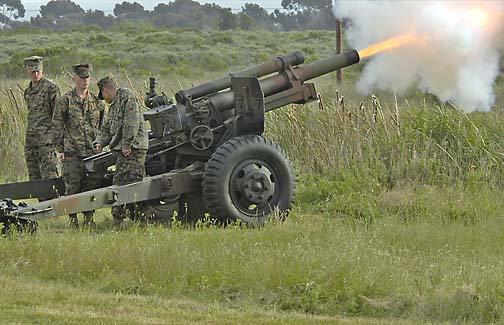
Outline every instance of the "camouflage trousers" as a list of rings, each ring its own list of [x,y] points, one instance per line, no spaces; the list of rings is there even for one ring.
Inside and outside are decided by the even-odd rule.
[[[116,159],[116,169],[113,180],[113,185],[125,185],[143,180],[146,174],[145,168],[146,150],[138,149],[132,149],[130,156],[126,157],[119,151],[115,151]],[[112,215],[115,223],[119,223],[129,215],[130,219],[135,219],[142,214],[141,205],[137,204],[129,204],[120,206],[112,207]]]
[[[27,145],[25,148],[25,158],[29,176],[29,180],[46,179],[59,177],[58,168],[57,158],[56,153],[53,147],[48,145],[36,146],[31,146]]]
[[[84,163],[81,157],[71,156],[64,156],[62,172],[63,174],[63,179],[65,183],[65,195],[70,195],[99,188],[104,174],[99,172],[95,173],[87,173]],[[83,212],[84,216],[84,224],[88,224],[92,222],[93,210]],[[75,226],[78,224],[77,219],[77,214],[70,214],[70,223]]]

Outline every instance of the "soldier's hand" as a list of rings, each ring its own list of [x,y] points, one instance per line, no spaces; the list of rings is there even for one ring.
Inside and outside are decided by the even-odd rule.
[[[62,160],[66,159],[65,158],[65,153],[63,152],[58,152],[57,154],[59,159]]]
[[[127,148],[129,149],[122,149],[122,154],[126,157],[130,156],[131,152],[131,149]]]
[[[95,154],[96,153],[100,153],[102,151],[102,147],[101,144],[97,143],[94,145]]]

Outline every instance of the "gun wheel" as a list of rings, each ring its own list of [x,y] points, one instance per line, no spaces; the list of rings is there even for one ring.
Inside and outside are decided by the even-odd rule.
[[[146,201],[143,208],[143,212],[147,222],[162,223],[167,223],[171,222],[175,211],[178,207],[179,194],[175,196],[161,199],[153,200]]]
[[[249,224],[261,226],[266,221],[271,213],[277,208],[281,213],[290,209],[295,195],[295,178],[292,165],[285,153],[279,146],[270,140],[258,135],[246,135],[230,139],[217,149],[206,164],[202,185],[203,200],[206,208],[210,215],[222,221],[229,219],[239,219]]]
[[[214,136],[213,132],[209,126],[203,125],[198,125],[191,131],[190,136],[190,141],[192,146],[197,150],[202,151],[210,148],[214,140]]]

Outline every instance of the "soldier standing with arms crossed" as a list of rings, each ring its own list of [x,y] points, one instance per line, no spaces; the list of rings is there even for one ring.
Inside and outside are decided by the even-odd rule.
[[[114,153],[116,157],[116,169],[113,181],[113,185],[124,185],[143,180],[145,173],[145,164],[146,154],[148,147],[148,134],[146,130],[145,123],[137,101],[133,93],[128,88],[119,88],[114,80],[108,76],[99,80],[98,85],[100,91],[98,97],[110,104],[109,110],[103,124],[100,128],[96,139],[93,144],[96,153],[101,152],[102,148],[108,145]],[[126,216],[126,211],[125,206],[112,207],[112,213],[114,224],[119,225]],[[129,208],[131,214],[132,209]]]
[[[73,65],[73,74],[72,79],[75,85],[73,89],[57,99],[53,120],[53,142],[59,157],[63,163],[62,173],[65,184],[65,195],[70,195],[98,188],[104,171],[88,174],[82,159],[94,154],[92,143],[96,136],[104,115],[104,104],[89,90],[90,74],[90,68],[88,64]],[[84,226],[93,225],[93,211],[84,211]],[[70,225],[77,227],[78,223],[77,214],[70,214]]]
[[[26,134],[25,157],[30,180],[46,179],[58,177],[57,160],[50,136],[52,129],[52,118],[56,99],[59,95],[59,89],[57,85],[43,76],[43,68],[42,57],[36,56],[32,56],[24,59],[24,65],[27,74],[31,81],[24,92],[24,98],[26,102],[28,110],[28,118]]]

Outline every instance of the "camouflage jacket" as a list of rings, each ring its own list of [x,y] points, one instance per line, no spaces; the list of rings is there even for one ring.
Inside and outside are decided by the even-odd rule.
[[[94,154],[92,143],[96,137],[105,112],[105,105],[93,94],[89,90],[86,98],[82,99],[78,96],[75,88],[57,99],[53,119],[53,141],[56,151],[78,157],[86,157]]]
[[[26,134],[26,146],[50,145],[52,141],[50,136],[52,127],[52,118],[56,99],[60,94],[58,86],[48,79],[43,77],[38,83],[38,84],[33,87],[31,81],[26,91],[25,89],[24,96],[28,110],[28,118]]]
[[[108,145],[113,150],[132,149],[148,149],[148,136],[145,125],[144,119],[137,101],[133,93],[128,88],[119,88],[115,100],[111,103],[103,124],[100,128],[96,139],[94,143],[98,143],[104,146]]]

